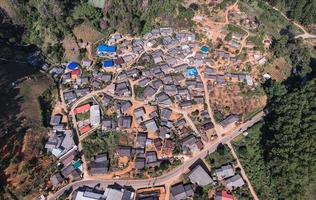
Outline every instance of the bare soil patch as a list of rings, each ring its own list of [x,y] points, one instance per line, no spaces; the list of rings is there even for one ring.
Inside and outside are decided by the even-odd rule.
[[[66,37],[63,41],[63,46],[65,50],[65,59],[70,61],[71,60],[77,60],[79,59],[80,51],[79,53],[79,48],[78,44],[77,44],[75,39],[71,37]]]
[[[254,112],[259,109],[264,107],[266,104],[267,98],[265,95],[255,91],[247,91],[247,93],[245,88],[242,89],[238,83],[231,83],[226,86],[218,86],[214,85],[212,90],[210,94],[210,100],[211,106],[214,111],[218,111],[223,114],[224,118],[230,114],[235,114],[240,115],[244,117],[248,114]]]
[[[285,80],[289,75],[291,71],[291,66],[288,64],[284,58],[277,58],[275,61],[267,66],[266,71],[268,73],[272,76],[272,79],[279,81]]]
[[[100,32],[96,30],[88,24],[86,23],[84,23],[77,26],[73,29],[73,32],[77,38],[78,39],[82,39],[84,43],[85,42],[89,42],[93,43],[105,37],[104,36],[101,32]]]

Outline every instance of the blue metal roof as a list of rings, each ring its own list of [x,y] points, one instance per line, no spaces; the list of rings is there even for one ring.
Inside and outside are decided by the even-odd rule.
[[[204,52],[202,53],[207,53],[209,51],[209,47],[205,46],[202,46],[200,49],[200,51]]]
[[[109,46],[105,44],[101,44],[97,47],[97,51],[100,52],[112,52],[112,53],[116,52],[116,46]]]
[[[112,60],[106,60],[102,62],[102,66],[105,67],[109,67],[114,66],[114,61]]]
[[[198,72],[196,68],[197,67],[189,67],[191,68],[187,68],[187,73],[186,71],[187,75],[188,76],[197,76]]]
[[[76,62],[71,62],[67,64],[67,68],[71,70],[75,69],[80,65]]]

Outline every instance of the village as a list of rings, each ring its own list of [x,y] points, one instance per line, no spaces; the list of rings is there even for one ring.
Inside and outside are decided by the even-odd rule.
[[[59,171],[51,177],[51,184],[56,189],[83,179],[113,180],[115,184],[102,189],[97,189],[89,186],[79,187],[73,194],[73,199],[163,199],[167,196],[176,200],[185,199],[193,197],[197,186],[202,187],[209,185],[216,189],[211,195],[216,199],[236,199],[232,192],[241,187],[246,187],[247,183],[238,171],[236,165],[230,162],[214,168],[207,161],[200,159],[189,166],[190,170],[182,173],[187,179],[172,178],[166,182],[172,187],[157,186],[153,189],[134,187],[130,188],[119,180],[155,179],[186,163],[203,152],[208,153],[208,147],[234,134],[248,133],[242,125],[261,111],[265,104],[265,100],[252,98],[246,106],[240,105],[244,110],[234,110],[233,106],[240,106],[238,101],[231,102],[222,97],[224,89],[238,87],[249,93],[258,90],[258,83],[269,74],[261,77],[256,71],[250,70],[248,66],[263,65],[267,60],[265,53],[248,39],[249,34],[247,30],[256,28],[256,23],[238,13],[232,12],[228,18],[243,29],[232,28],[224,24],[218,38],[212,35],[212,22],[202,15],[196,16],[194,19],[198,25],[195,33],[185,30],[175,30],[169,27],[157,28],[139,38],[133,38],[117,33],[111,35],[107,41],[100,41],[94,45],[90,44],[87,52],[88,56],[80,61],[71,61],[64,66],[45,69],[58,81],[59,99],[53,111],[50,122],[51,127],[50,136],[45,146],[48,152],[58,159]],[[269,48],[270,40],[266,37],[262,42],[262,48]],[[207,32],[206,37],[200,37]]]

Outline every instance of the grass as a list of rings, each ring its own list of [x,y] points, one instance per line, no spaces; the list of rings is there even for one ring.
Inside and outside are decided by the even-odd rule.
[[[76,114],[76,120],[78,121],[82,121],[90,118],[90,113],[88,112],[82,112],[84,113],[80,113]]]
[[[235,160],[234,159],[230,152],[229,147],[228,149],[227,145],[219,145],[216,151],[208,155],[206,158],[207,163],[211,166],[212,170],[215,168],[218,168],[222,166],[223,165],[230,163],[234,163]]]
[[[267,175],[263,158],[262,151],[260,147],[261,131],[259,130],[263,127],[263,122],[259,122],[252,127],[246,132],[250,133],[246,136],[233,141],[232,143],[235,149],[241,163],[249,179],[258,195],[259,199],[275,199],[274,197],[275,191],[273,191],[273,187],[271,184],[269,176]]]
[[[249,120],[257,114],[263,110],[264,109],[260,107],[252,111],[245,114],[244,115],[244,121],[248,121]]]
[[[230,32],[237,33],[235,32],[240,33],[242,34],[245,35],[247,34],[247,32],[243,30],[243,29],[238,26],[231,24],[227,24],[225,27],[226,30]]]

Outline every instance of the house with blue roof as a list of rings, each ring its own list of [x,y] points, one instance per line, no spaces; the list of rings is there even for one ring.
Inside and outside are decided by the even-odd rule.
[[[191,67],[187,68],[186,72],[186,76],[189,77],[196,77],[198,73],[197,69],[195,68],[197,67]]]
[[[205,46],[202,46],[200,49],[201,52],[204,53],[208,53],[209,51],[209,47]]]
[[[79,63],[72,61],[73,62],[69,62],[67,65],[67,69],[72,70],[73,70],[79,67]]]
[[[106,60],[102,62],[102,67],[108,68],[109,67],[113,67],[114,65],[114,61],[112,60]]]
[[[97,51],[97,55],[100,56],[104,56],[108,53],[115,53],[116,51],[116,46],[113,46],[104,44],[100,44],[99,46],[98,44]]]

